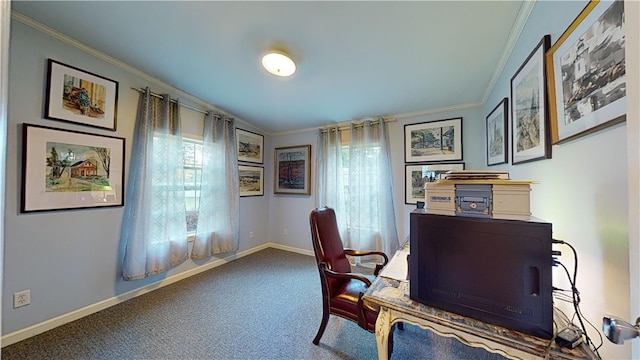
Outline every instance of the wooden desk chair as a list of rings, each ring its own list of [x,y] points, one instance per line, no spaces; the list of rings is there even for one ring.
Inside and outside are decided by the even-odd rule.
[[[311,211],[310,219],[313,247],[319,270],[322,289],[323,303],[323,316],[318,332],[312,343],[318,345],[329,319],[329,315],[333,314],[357,323],[360,327],[370,332],[375,332],[375,323],[380,309],[363,303],[362,296],[382,268],[388,261],[387,255],[382,252],[372,251],[358,251],[350,249],[344,249],[337,225],[335,213],[333,209],[325,207]],[[373,275],[366,275],[358,273],[353,273],[346,255],[353,256],[378,255],[384,260],[382,264],[377,264]],[[390,340],[390,349],[392,344]]]

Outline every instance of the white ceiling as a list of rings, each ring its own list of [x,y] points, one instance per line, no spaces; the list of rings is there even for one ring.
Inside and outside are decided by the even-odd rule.
[[[508,56],[532,5],[522,1],[415,1],[411,2],[345,1],[250,2],[242,1],[12,1],[13,10],[64,34],[248,122],[269,133],[276,133],[314,127],[377,116],[406,116],[451,108],[473,106],[483,102]],[[261,69],[260,56],[272,47],[288,51],[297,62],[298,70],[291,78],[278,78]]]

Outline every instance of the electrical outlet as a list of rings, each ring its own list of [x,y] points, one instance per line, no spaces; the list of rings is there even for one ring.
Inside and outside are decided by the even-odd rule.
[[[288,229],[286,228],[284,228],[283,235],[286,236],[288,235]]]
[[[254,238],[254,232],[249,232],[249,238],[252,239]]]
[[[31,304],[30,303],[30,289],[29,289],[17,292],[14,293],[14,308],[17,308]]]

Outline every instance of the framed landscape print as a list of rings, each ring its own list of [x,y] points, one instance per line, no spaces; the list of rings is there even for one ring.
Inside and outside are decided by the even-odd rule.
[[[453,118],[449,119],[422,123],[404,125],[405,133],[404,137],[405,145],[405,162],[425,162],[455,160],[462,160],[462,118]]]
[[[48,73],[45,110],[45,117],[48,119],[64,121],[116,131],[118,89],[118,82],[59,62],[48,58]]]
[[[449,163],[445,164],[436,164],[414,165],[405,165],[405,204],[415,204],[419,201],[425,202],[425,185],[427,182],[431,182],[439,180],[441,174],[453,170],[464,170],[464,163]]]
[[[238,161],[256,163],[262,164],[263,162],[264,136],[259,134],[240,129],[236,129],[236,138]]]
[[[508,99],[504,98],[491,112],[486,118],[486,133],[487,155],[487,165],[489,166],[499,164],[507,163],[508,141],[507,133],[508,125]]]
[[[310,164],[311,154],[311,145],[303,145],[299,146],[295,146],[275,148],[274,185],[274,194],[299,194],[310,195],[311,183],[311,168]]]
[[[22,199],[21,212],[27,212],[120,206],[124,204],[123,194],[124,178],[124,160],[125,138],[99,135],[27,124],[23,124],[23,154]]]
[[[521,66],[511,80],[511,145],[512,165],[551,157],[551,149],[546,91],[545,80],[545,54],[550,45],[550,35],[545,35]]]
[[[260,196],[264,195],[264,168],[255,166],[248,166],[240,165],[239,168],[240,197],[256,196]]]
[[[591,1],[547,53],[547,67],[551,129],[551,139],[554,144],[573,139],[626,120],[626,90],[624,1],[605,2]]]

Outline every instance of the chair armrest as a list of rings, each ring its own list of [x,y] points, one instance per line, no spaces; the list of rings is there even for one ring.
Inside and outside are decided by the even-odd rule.
[[[371,286],[371,281],[366,277],[362,274],[358,273],[347,273],[337,272],[332,270],[328,268],[326,263],[320,263],[318,266],[320,269],[326,276],[339,279],[353,279],[361,281],[365,283],[367,287]]]
[[[383,252],[375,251],[362,251],[351,249],[344,249],[345,254],[351,256],[358,256],[377,255],[382,256],[384,260],[382,264],[376,264],[376,265],[375,269],[373,274],[377,276],[381,269],[387,264],[389,260],[387,255]]]
[[[387,255],[383,252],[377,251],[365,251],[350,249],[344,249],[345,254],[351,256],[361,256],[374,255],[378,255],[383,257],[384,261],[382,265],[383,266],[387,264],[389,260]]]

